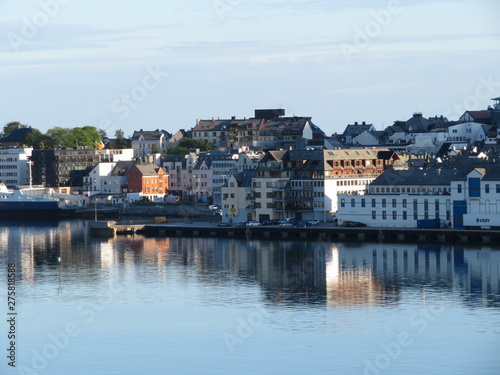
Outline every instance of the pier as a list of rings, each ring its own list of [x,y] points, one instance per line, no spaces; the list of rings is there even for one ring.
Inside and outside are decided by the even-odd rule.
[[[439,243],[456,244],[460,243],[477,244],[500,244],[500,230],[473,230],[406,228],[352,228],[332,226],[323,226],[303,228],[295,227],[262,226],[250,227],[225,227],[221,228],[212,223],[181,223],[120,225],[113,222],[91,222],[90,227],[90,234],[99,237],[113,237],[120,235],[140,234],[150,237],[209,237],[258,239],[277,240],[293,240],[351,242],[398,243],[404,242],[421,243]]]

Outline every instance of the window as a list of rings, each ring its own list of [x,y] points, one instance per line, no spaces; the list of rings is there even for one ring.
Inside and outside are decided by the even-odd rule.
[[[340,204],[341,202],[341,207],[345,207],[345,199],[342,198]]]
[[[407,200],[405,199],[403,199],[402,202],[403,207],[406,208],[407,206]]]
[[[386,212],[387,211],[382,211],[382,219],[385,220],[386,220],[386,215],[387,217]]]
[[[407,211],[403,211],[402,215],[403,213],[403,220],[407,220]]]
[[[393,199],[392,202],[392,207],[396,207],[397,205],[396,199]]]
[[[374,199],[372,199],[372,207],[376,207],[376,200]]]
[[[355,207],[355,199],[353,199],[355,198],[351,199],[351,207]]]
[[[393,211],[392,215],[393,219],[393,220],[397,220],[397,211]]]
[[[480,188],[481,182],[480,178],[469,178],[468,182],[469,186],[469,197],[480,197]]]
[[[496,192],[497,194],[500,193],[500,184],[496,184]]]
[[[372,211],[372,219],[376,219],[376,211]]]
[[[458,193],[462,193],[462,184],[458,184],[457,187],[457,191]]]
[[[362,199],[361,202],[361,207],[365,207],[365,199]]]
[[[382,207],[386,207],[386,199],[382,199]]]
[[[490,192],[489,185],[490,184],[485,184],[485,193],[489,193]]]

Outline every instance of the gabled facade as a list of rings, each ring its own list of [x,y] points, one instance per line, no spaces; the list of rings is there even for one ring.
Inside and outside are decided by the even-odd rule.
[[[474,142],[482,142],[487,139],[486,130],[483,124],[475,122],[464,122],[466,123],[461,123],[448,127],[448,132],[447,141],[459,145],[466,145],[467,147],[471,146]]]
[[[139,195],[142,197],[146,197],[153,201],[159,198],[163,199],[163,198],[168,191],[168,175],[164,173],[163,168],[151,164],[146,165],[133,165],[127,173],[127,193]]]
[[[167,148],[170,135],[169,133],[163,130],[145,131],[141,129],[140,131],[134,131],[131,141],[134,152],[134,157],[139,158],[143,160],[149,155],[156,153],[161,153]]]
[[[226,184],[222,188],[222,220],[232,223],[247,221],[252,219],[252,211],[251,202],[253,201],[252,194],[252,179],[256,172],[254,171],[244,171],[236,175],[230,176]]]

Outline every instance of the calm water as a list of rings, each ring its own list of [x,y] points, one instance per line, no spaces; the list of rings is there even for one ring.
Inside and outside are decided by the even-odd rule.
[[[7,353],[7,263],[15,263],[17,268],[16,369],[9,367],[5,355],[1,356],[1,374],[237,374],[500,374],[500,250],[487,247],[436,246],[252,241],[218,239],[125,237],[114,240],[96,240],[86,236],[86,222],[73,221],[44,226],[0,225],[0,276],[2,353]]]

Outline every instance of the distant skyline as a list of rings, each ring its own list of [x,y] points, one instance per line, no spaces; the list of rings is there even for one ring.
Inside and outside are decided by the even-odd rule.
[[[129,1],[26,0],[0,2],[0,40],[1,124],[18,121],[44,131],[54,126],[71,127],[89,125],[105,129],[110,137],[120,128],[129,136],[137,129],[164,129],[170,132],[193,127],[198,119],[242,117],[253,117],[254,109],[284,108],[287,115],[307,116],[327,134],[343,132],[347,124],[365,121],[382,130],[397,120],[407,120],[416,112],[422,112],[425,117],[444,115],[456,121],[464,110],[485,109],[494,102],[489,99],[500,96],[500,25],[498,21],[500,2],[493,0],[396,1],[254,0]]]

